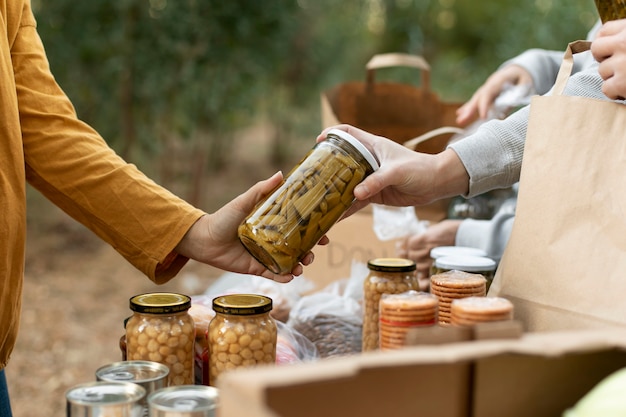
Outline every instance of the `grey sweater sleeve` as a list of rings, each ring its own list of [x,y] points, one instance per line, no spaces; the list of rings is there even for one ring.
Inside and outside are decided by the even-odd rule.
[[[481,125],[475,133],[449,145],[457,154],[461,160],[470,177],[469,192],[465,197],[471,197],[498,188],[502,188],[510,186],[519,180],[522,159],[529,114],[529,106],[525,106],[503,120],[492,120]],[[565,88],[564,95],[587,97],[605,100],[609,99],[601,92],[602,82],[597,70],[597,64],[589,52],[578,54],[584,69],[572,75]]]

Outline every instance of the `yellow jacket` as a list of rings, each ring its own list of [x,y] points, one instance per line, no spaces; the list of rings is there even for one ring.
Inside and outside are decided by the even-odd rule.
[[[16,340],[21,307],[26,221],[25,187],[27,181],[58,206],[110,244],[127,260],[157,283],[162,283],[173,277],[188,259],[171,252],[189,228],[204,213],[166,191],[141,174],[135,166],[120,159],[94,130],[78,119],[72,104],[54,80],[36,26],[29,0],[0,0],[0,128],[0,369],[5,367]]]

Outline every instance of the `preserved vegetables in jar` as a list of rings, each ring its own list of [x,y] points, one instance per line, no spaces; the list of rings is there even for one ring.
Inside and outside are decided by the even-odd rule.
[[[208,334],[209,356],[209,383],[214,386],[218,377],[222,372],[242,367],[251,367],[262,364],[275,364],[276,360],[277,328],[276,321],[269,315],[273,305],[271,298],[265,296],[253,294],[233,294],[217,297],[213,301],[213,308],[216,314],[209,324]]]
[[[369,273],[364,282],[364,308],[362,340],[362,351],[378,350],[379,346],[379,307],[382,294],[397,294],[406,292],[411,290],[419,291],[419,283],[416,271],[416,263],[410,260],[401,258],[379,258],[368,261],[368,265]]]
[[[603,23],[605,23],[611,20],[618,20],[626,17],[626,2],[623,0],[595,0],[596,7]]]
[[[342,130],[331,129],[326,139],[316,144],[302,160],[293,168],[279,187],[265,199],[261,201],[239,227],[238,234],[242,243],[251,254],[268,269],[277,274],[289,273],[329,230],[354,202],[353,190],[363,179],[378,169],[378,163],[366,147],[353,137]]]
[[[130,309],[134,312],[126,324],[126,333],[127,359],[157,362],[166,365],[169,369],[168,385],[179,385],[194,384],[195,329],[193,319],[188,313],[191,303],[191,298],[185,295],[172,293],[149,293],[134,296],[130,300]]]

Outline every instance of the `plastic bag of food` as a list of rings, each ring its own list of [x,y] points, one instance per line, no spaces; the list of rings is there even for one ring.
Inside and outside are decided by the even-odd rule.
[[[307,338],[299,332],[283,322],[277,322],[277,327],[278,331],[276,349],[276,364],[279,365],[305,362],[318,360],[320,356],[316,346]]]

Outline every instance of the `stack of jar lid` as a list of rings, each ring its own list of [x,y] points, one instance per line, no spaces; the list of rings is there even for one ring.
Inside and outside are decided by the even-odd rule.
[[[385,350],[399,348],[404,346],[407,332],[415,327],[431,326],[437,323],[438,302],[437,297],[429,293],[414,291],[408,291],[403,293],[393,294],[383,294],[380,300],[379,315],[379,341],[381,350]]]

